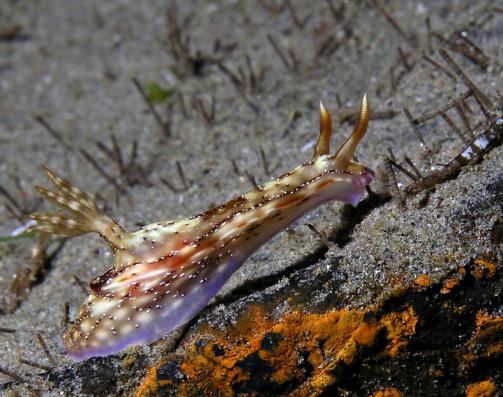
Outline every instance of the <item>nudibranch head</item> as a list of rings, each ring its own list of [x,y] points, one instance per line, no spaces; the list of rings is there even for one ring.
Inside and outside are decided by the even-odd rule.
[[[363,194],[365,186],[371,183],[375,177],[374,172],[368,168],[354,160],[354,153],[359,143],[366,133],[369,122],[370,108],[366,94],[362,99],[356,124],[351,134],[340,147],[335,154],[329,156],[329,143],[332,132],[332,123],[330,114],[323,104],[324,103],[320,103],[320,133],[313,157],[313,161],[319,164],[318,167],[325,172],[333,172],[337,182],[334,186],[338,192],[329,196],[329,199],[335,199],[355,205],[359,202]]]
[[[354,153],[359,143],[364,136],[368,128],[370,111],[367,95],[365,94],[362,99],[356,124],[351,135],[347,139],[332,158],[335,165],[338,169],[355,173],[362,172],[366,167],[353,161]],[[329,143],[332,132],[332,123],[330,113],[320,101],[320,134],[313,157],[315,158],[321,155],[329,153]]]

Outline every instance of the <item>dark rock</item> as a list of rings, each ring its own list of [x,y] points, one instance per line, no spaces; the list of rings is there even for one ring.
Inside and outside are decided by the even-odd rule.
[[[267,332],[261,342],[260,348],[264,350],[272,351],[278,343],[282,340],[283,340],[283,336],[280,334],[272,332]]]
[[[170,361],[160,367],[157,371],[157,379],[163,381],[161,380],[166,380],[179,381],[185,379],[185,375],[183,373],[180,368],[180,363],[176,361]]]

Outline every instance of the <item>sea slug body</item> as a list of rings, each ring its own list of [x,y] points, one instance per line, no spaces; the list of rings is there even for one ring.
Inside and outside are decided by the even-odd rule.
[[[91,294],[84,303],[77,318],[64,337],[68,354],[76,360],[116,353],[128,346],[146,344],[156,341],[194,317],[221,288],[229,278],[255,250],[302,215],[327,201],[335,200],[356,205],[360,200],[367,185],[374,179],[374,172],[352,160],[355,149],[367,130],[369,117],[369,106],[365,95],[361,104],[359,117],[351,135],[335,154],[329,155],[329,143],[332,130],[331,116],[320,103],[320,134],[312,159],[289,172],[226,203],[196,216],[181,220],[157,222],[134,232],[127,232],[111,218],[98,209],[94,199],[44,167],[45,172],[54,190],[36,187],[40,194],[59,209],[47,214],[34,214],[30,217],[36,222],[30,230],[70,237],[92,232],[100,233],[115,254],[115,266],[90,282]]]

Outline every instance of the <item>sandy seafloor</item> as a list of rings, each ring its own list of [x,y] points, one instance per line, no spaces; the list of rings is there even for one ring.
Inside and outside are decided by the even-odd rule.
[[[317,129],[320,98],[334,114],[334,148],[351,132],[352,124],[338,122],[339,106],[354,107],[366,92],[375,110],[398,110],[396,117],[371,121],[369,132],[357,151],[360,162],[378,171],[374,189],[384,191],[383,157],[391,147],[397,159],[407,155],[425,172],[452,159],[463,147],[439,118],[421,128],[434,154],[426,157],[400,108],[408,107],[416,116],[436,109],[467,88],[451,80],[420,58],[427,49],[426,17],[430,15],[432,28],[447,36],[456,30],[468,28],[469,36],[491,59],[486,70],[454,52],[449,53],[467,73],[493,100],[502,86],[503,14],[489,10],[493,2],[455,1],[386,1],[386,8],[415,41],[413,46],[402,38],[378,11],[366,2],[348,2],[342,20],[351,33],[333,19],[325,2],[292,1],[300,18],[309,17],[303,28],[296,26],[289,11],[270,12],[254,1],[179,1],[179,18],[190,38],[191,51],[219,58],[230,68],[245,67],[244,55],[248,53],[255,67],[267,69],[257,92],[242,94],[216,65],[206,62],[197,76],[186,69],[183,77],[173,70],[184,66],[174,58],[167,42],[166,1],[2,1],[0,5],[0,31],[14,25],[22,26],[24,40],[0,41],[0,184],[18,198],[13,177],[18,177],[29,204],[35,201],[34,185],[46,183],[38,165],[45,164],[89,193],[99,193],[108,212],[129,230],[154,221],[191,216],[251,188],[242,171],[247,170],[259,183],[287,171],[311,157]],[[438,187],[425,207],[419,208],[420,196],[410,199],[407,211],[401,211],[393,200],[371,211],[355,228],[348,243],[341,248],[333,244],[319,266],[330,268],[332,258],[343,257],[339,267],[330,270],[346,275],[337,292],[345,297],[345,303],[358,308],[385,296],[390,274],[399,273],[409,281],[426,272],[435,280],[470,258],[489,252],[500,253],[489,235],[496,219],[502,216],[502,148],[495,148],[480,164],[466,167],[457,178]],[[8,312],[13,298],[10,285],[17,270],[29,262],[32,239],[0,244],[0,326],[15,329],[16,333],[0,333],[0,366],[14,372],[49,395],[59,394],[35,369],[17,362],[20,357],[47,364],[47,358],[34,338],[36,331],[42,334],[59,367],[71,364],[63,349],[61,323],[64,302],[69,302],[71,318],[76,314],[86,294],[74,282],[74,275],[86,282],[105,271],[112,263],[111,254],[97,236],[85,236],[69,240],[15,312]],[[242,285],[288,269],[320,246],[320,241],[304,224],[308,222],[328,233],[337,229],[342,205],[333,202],[309,214],[257,252],[232,277],[219,294],[220,298]],[[113,188],[83,157],[78,149],[86,149],[111,175],[117,175],[116,165],[96,148],[95,141],[110,145],[110,135],[114,133],[126,157],[134,140],[138,141],[138,162],[148,168],[146,176],[153,186],[129,185],[116,206]],[[155,82],[174,91],[173,98],[183,95],[189,114],[184,115],[178,99],[170,99],[174,106],[156,105],[160,115],[171,122],[172,136],[166,138],[130,80],[135,77],[144,83]],[[287,70],[266,37],[271,34],[283,47],[290,46],[299,60],[298,71]],[[399,46],[408,54],[411,70],[405,73],[394,91],[390,87],[390,67],[397,64]],[[163,177],[180,186],[175,163],[179,161],[191,186],[176,194],[159,181]],[[20,224],[0,204],[0,236],[8,234]],[[207,123],[191,99],[199,99],[209,108],[212,95],[216,102],[215,121]],[[316,56],[320,43],[332,34],[340,45],[333,55]],[[65,144],[56,141],[33,119],[33,115],[42,115],[61,135]],[[271,175],[266,175],[260,155],[261,148],[267,156]],[[222,307],[214,306],[210,322],[222,316]],[[284,133],[294,110],[301,115]],[[242,173],[237,176],[230,161],[235,160]],[[10,377],[0,375],[0,382],[11,382]],[[22,395],[30,388],[15,386]],[[481,120],[481,112],[475,112],[472,120]],[[214,51],[216,39],[224,50]]]

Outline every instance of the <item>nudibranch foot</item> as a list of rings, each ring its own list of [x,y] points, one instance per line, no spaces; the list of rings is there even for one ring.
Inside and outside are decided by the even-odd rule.
[[[48,234],[57,234],[69,237],[91,232],[99,233],[110,245],[115,255],[115,263],[110,269],[90,282],[91,293],[84,303],[77,318],[63,338],[69,355],[77,360],[116,353],[129,346],[151,343],[165,336],[194,317],[222,287],[229,278],[244,262],[258,248],[301,216],[325,202],[334,200],[355,205],[360,201],[367,185],[374,179],[373,171],[354,161],[354,153],[368,126],[369,108],[366,95],[360,106],[360,115],[353,132],[335,154],[329,154],[332,123],[328,110],[320,103],[320,134],[312,159],[273,180],[204,213],[185,219],[156,222],[129,234],[109,216],[99,211],[93,199],[44,167],[53,190],[37,187],[44,198],[56,206],[60,212],[33,215],[36,224],[31,228]]]

